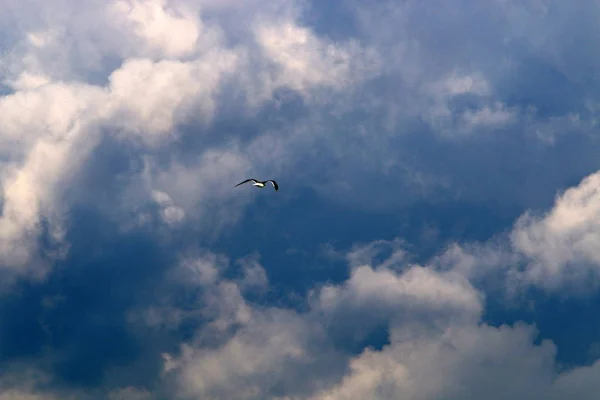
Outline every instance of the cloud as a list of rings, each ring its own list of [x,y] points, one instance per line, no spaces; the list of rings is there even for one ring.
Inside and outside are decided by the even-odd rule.
[[[600,173],[597,172],[586,177],[576,187],[570,188],[557,198],[553,208],[541,218],[536,218],[529,215],[522,216],[517,223],[511,237],[516,249],[528,257],[534,260],[535,267],[531,271],[531,279],[535,281],[541,281],[554,275],[561,275],[561,272],[568,273],[566,266],[571,263],[596,265],[600,264],[600,254],[597,246],[600,232],[598,226],[598,210],[600,206]]]
[[[153,191],[153,197],[157,204],[162,207],[161,211],[161,215],[163,219],[167,224],[171,224],[176,223],[182,220],[185,216],[185,212],[180,208],[174,205],[172,200],[169,195],[164,192],[158,191]]]
[[[85,399],[106,398],[112,400],[149,400],[154,399],[154,395],[150,391],[129,386],[108,391],[104,393],[100,390],[90,393],[71,388],[67,389],[48,389],[52,382],[52,377],[38,370],[29,368],[20,371],[12,369],[6,373],[8,371],[3,371],[3,377],[0,381],[0,400],[28,400]]]
[[[176,4],[170,3],[164,0],[148,1],[133,1],[119,0],[112,3],[112,9],[119,17],[127,19],[126,25],[147,47],[147,51],[155,54],[159,57],[185,57],[196,51],[196,43],[200,38],[202,27],[195,14],[198,10],[194,7],[189,9],[189,4],[182,3]],[[207,37],[202,37],[203,42]]]
[[[76,398],[68,395],[63,396],[59,396],[58,393],[52,393],[48,391],[36,389],[36,386],[41,386],[46,385],[51,381],[51,377],[44,373],[31,368],[24,368],[14,369],[3,371],[2,379],[0,379],[0,400],[53,400],[61,398],[70,399]]]
[[[241,298],[235,284],[221,294],[235,301],[236,306],[220,308],[225,315],[239,315],[239,310],[244,310],[244,318],[235,317],[221,327],[241,326],[224,344],[205,352],[196,347],[186,348],[178,362],[170,360],[173,370],[183,374],[183,392],[216,397],[224,393],[229,396],[307,399],[397,398],[403,396],[431,399],[459,396],[463,398],[561,398],[575,391],[583,398],[592,398],[596,387],[592,377],[598,363],[563,370],[556,360],[556,346],[548,340],[537,343],[538,332],[534,325],[523,324],[492,326],[482,321],[483,295],[467,279],[494,273],[494,268],[502,268],[521,277],[519,284],[531,284],[550,289],[557,289],[570,283],[569,279],[585,276],[586,268],[593,268],[595,260],[585,244],[589,235],[593,238],[596,173],[557,198],[554,207],[545,215],[535,218],[525,215],[518,220],[508,236],[512,241],[493,240],[481,246],[454,248],[440,259],[453,265],[449,272],[436,271],[436,261],[429,267],[411,265],[403,255],[400,242],[375,242],[354,250],[347,256],[351,266],[350,278],[339,284],[329,284],[315,290],[307,313],[276,309],[267,311]],[[341,376],[342,368],[310,385],[310,389],[286,387],[277,393],[286,378],[280,374],[289,365],[300,364],[308,357],[314,367],[322,364],[323,347],[316,353],[306,353],[312,343],[337,348],[337,337],[360,341],[382,323],[389,327],[389,343],[380,349],[364,349],[357,357],[328,356],[340,363],[348,363],[348,372]],[[194,360],[223,372],[219,377],[233,375],[249,380],[250,390],[244,392],[215,379],[191,385],[207,373],[196,370]],[[283,347],[279,350],[266,339],[256,339],[255,335],[273,337],[271,332],[280,332]],[[303,332],[303,338],[318,331],[322,334],[305,342],[296,337],[290,338],[286,327],[293,327],[293,332]],[[389,256],[374,266],[369,266],[387,246]],[[264,321],[264,313],[281,321],[281,326],[272,320]],[[513,269],[525,261],[524,270]],[[254,361],[250,364],[239,362],[240,358]],[[543,274],[537,273],[538,268],[546,268]],[[259,340],[266,347],[256,347]],[[267,364],[275,369],[265,369]]]
[[[110,135],[124,144],[133,143],[142,154],[181,140],[180,126],[195,124],[194,130],[207,130],[221,103],[221,89],[233,82],[258,82],[259,86],[243,86],[238,91],[247,93],[248,105],[254,107],[268,100],[277,89],[286,88],[308,95],[314,87],[345,88],[355,76],[351,73],[354,58],[360,64],[360,46],[352,44],[347,49],[324,41],[296,23],[292,14],[277,19],[267,12],[260,15],[260,25],[251,18],[245,27],[251,34],[248,41],[233,47],[228,45],[218,27],[208,26],[198,16],[203,4],[192,2],[118,1],[105,4],[90,1],[77,21],[70,23],[64,19],[74,5],[66,1],[66,8],[48,15],[48,20],[36,30],[26,29],[6,56],[4,80],[14,91],[3,97],[0,105],[4,129],[1,139],[8,158],[2,171],[4,197],[2,218],[0,222],[0,252],[3,266],[19,270],[25,267],[42,277],[58,254],[61,258],[69,247],[64,238],[70,199],[59,194],[82,173],[95,148]],[[209,193],[201,188],[240,174],[242,165],[249,165],[250,160],[239,153],[239,148],[205,148],[198,165],[175,162],[168,168],[151,169],[143,192],[151,199],[156,188],[170,198],[170,204],[161,203],[161,220],[173,224],[191,216],[205,215],[197,209],[208,196],[214,199],[225,195],[223,191]],[[62,249],[53,254],[39,255],[36,242],[46,221],[48,225],[49,237]],[[112,70],[98,58],[83,64],[69,64],[73,58],[81,62],[90,52],[98,56],[120,58],[120,64]],[[97,73],[104,75],[107,80],[98,82],[90,76]],[[264,58],[255,58],[252,45],[264,53]],[[15,11],[18,18],[30,18],[20,8]],[[292,62],[292,55],[303,55],[299,65]],[[255,66],[276,68],[266,73],[258,70]],[[219,166],[224,167],[227,172],[219,176]],[[82,21],[99,21],[86,26]],[[148,154],[146,158],[151,164],[153,156]],[[70,37],[70,29],[78,34]],[[96,28],[106,30],[100,35]]]
[[[509,396],[520,399],[531,398],[546,398],[553,373],[552,366],[555,347],[548,343],[543,343],[539,346],[531,346],[535,333],[531,327],[523,326],[495,328],[483,325],[482,326],[454,327],[441,334],[431,337],[395,341],[382,352],[366,351],[350,363],[350,372],[340,384],[312,398],[315,399],[357,399],[362,398],[389,399],[403,396],[422,399],[436,399],[458,397],[466,399],[488,398],[499,399]]]
[[[60,244],[64,210],[58,207],[64,200],[57,197],[60,185],[67,185],[76,174],[99,141],[102,128],[123,129],[130,135],[144,130],[142,139],[152,143],[156,135],[169,133],[177,119],[174,114],[192,96],[200,91],[199,87],[192,88],[188,95],[175,90],[170,86],[173,96],[169,97],[164,90],[159,97],[146,96],[140,99],[131,89],[130,74],[134,73],[139,78],[156,79],[155,84],[176,71],[178,66],[186,68],[184,64],[154,64],[150,62],[138,62],[125,65],[111,76],[111,84],[108,90],[86,85],[50,84],[42,88],[13,94],[5,97],[2,105],[7,128],[2,140],[10,145],[23,129],[39,136],[31,138],[31,133],[16,139],[16,151],[11,154],[13,158],[3,171],[4,205],[0,224],[3,265],[18,267],[27,264],[35,251],[33,242],[40,233],[41,218],[47,218],[50,224],[51,236]],[[63,107],[46,110],[46,101],[59,102]],[[210,115],[211,104],[209,100],[207,111]],[[188,83],[194,79],[187,75]]]
[[[411,1],[383,3],[372,7],[361,7],[360,2],[349,2],[355,8],[352,33],[379,52],[381,69],[376,77],[363,85],[360,97],[344,104],[343,119],[357,123],[334,126],[336,131],[343,132],[347,142],[335,141],[328,150],[335,160],[324,168],[336,183],[317,188],[329,198],[361,207],[392,209],[398,204],[461,198],[465,201],[513,204],[520,209],[545,206],[543,199],[553,195],[557,187],[563,188],[599,168],[593,151],[578,159],[569,170],[561,168],[559,158],[566,157],[565,147],[559,150],[552,146],[575,146],[583,152],[587,145],[593,146],[586,102],[595,96],[567,71],[572,64],[558,32],[565,28],[564,37],[580,34],[585,37],[582,26],[560,25],[559,4],[500,2],[481,4],[470,0],[451,5],[440,2],[424,4]],[[372,188],[366,195],[354,185],[343,186],[343,181],[369,181]],[[588,21],[579,12],[596,13],[595,5],[587,4],[578,11],[571,11],[584,26]],[[531,171],[531,175],[515,180],[515,169]],[[494,183],[488,186],[483,182],[492,174]],[[378,132],[369,136],[364,132]]]
[[[258,398],[266,396],[286,395],[291,392],[306,393],[323,386],[323,374],[333,365],[337,369],[330,372],[332,378],[340,377],[345,356],[336,349],[335,340],[337,320],[345,326],[352,321],[361,320],[366,331],[373,328],[368,322],[373,309],[377,309],[378,323],[386,323],[395,315],[401,320],[413,312],[422,316],[430,311],[435,315],[440,309],[475,315],[481,312],[479,296],[465,283],[442,280],[436,272],[415,267],[403,273],[395,273],[385,268],[374,270],[367,266],[354,268],[351,278],[341,286],[327,286],[317,289],[307,314],[280,307],[263,307],[246,299],[242,294],[242,289],[248,282],[247,268],[244,280],[237,282],[221,278],[206,287],[206,278],[200,278],[206,291],[199,305],[204,315],[212,320],[205,328],[196,332],[196,339],[183,345],[179,356],[165,355],[168,374],[177,373],[183,396]],[[193,264],[205,266],[197,270],[204,277],[207,270],[216,271],[208,267],[204,258]],[[264,275],[262,267],[254,262],[251,267],[255,274]],[[209,337],[217,341],[207,347],[203,344]],[[181,265],[189,273],[189,261]],[[209,333],[213,329],[222,334],[215,336]],[[306,376],[301,381],[295,380],[293,376]],[[219,268],[223,274],[227,271]]]
[[[598,286],[598,267],[600,258],[597,250],[598,222],[596,209],[600,182],[599,173],[595,172],[585,178],[577,185],[556,196],[554,204],[548,211],[542,213],[529,210],[519,217],[508,232],[496,234],[489,242],[455,243],[432,262],[443,270],[453,270],[476,281],[488,279],[489,276],[502,277],[502,284],[508,293],[517,293],[532,286],[549,292],[568,291],[581,294],[594,292]]]
[[[315,36],[310,29],[297,26],[288,21],[276,25],[256,27],[255,33],[258,41],[267,58],[280,68],[272,84],[275,88],[286,87],[306,95],[306,89],[316,86],[328,86],[345,89],[353,79],[360,79],[364,77],[364,72],[377,70],[377,59],[375,54],[361,54],[364,50],[357,43],[349,42],[342,45],[327,42]],[[358,67],[358,71],[350,70]],[[351,62],[352,58],[358,62]],[[366,64],[370,61],[372,65]]]
[[[423,116],[425,120],[429,122],[436,131],[445,136],[451,138],[459,134],[468,134],[488,128],[497,129],[518,120],[518,111],[509,109],[500,101],[494,99],[490,83],[477,72],[472,75],[460,76],[455,72],[437,82],[430,84],[425,84],[424,92],[428,93],[433,99],[433,105]],[[461,99],[468,98],[478,104],[473,108],[466,108],[460,103]]]
[[[346,399],[372,398],[385,399],[407,396],[422,399],[439,399],[458,396],[467,399],[512,397],[517,399],[542,398],[559,399],[575,390],[584,399],[593,398],[596,383],[592,376],[598,364],[564,369],[556,362],[556,346],[549,340],[537,341],[539,332],[534,325],[524,324],[493,326],[482,321],[483,298],[478,290],[459,277],[452,278],[429,267],[407,265],[403,262],[392,262],[395,273],[387,267],[353,266],[350,278],[338,285],[328,285],[315,289],[315,295],[304,312],[282,307],[264,307],[241,296],[238,284],[220,277],[207,292],[210,299],[199,302],[200,309],[211,309],[211,319],[228,324],[210,324],[198,330],[194,339],[183,345],[178,355],[165,354],[165,376],[175,380],[180,398],[204,397],[209,398]],[[350,332],[373,331],[377,325],[373,319],[388,326],[389,342],[380,348],[365,348],[354,356],[343,351],[343,338],[361,341],[359,337],[349,336]],[[208,333],[215,328],[220,334]]]
[[[452,309],[478,315],[481,311],[480,300],[467,281],[461,280],[459,276],[440,276],[432,271],[419,266],[410,267],[399,276],[385,268],[374,270],[369,266],[365,265],[354,268],[350,277],[343,287],[331,286],[325,286],[321,291],[319,297],[320,308],[327,314],[337,313],[339,308],[347,307],[354,312],[362,309],[365,316],[369,314],[369,310],[377,310],[377,314],[383,314],[385,319],[401,311],[397,304],[404,304],[410,308],[411,303],[415,301],[417,309],[422,302],[424,307],[435,311],[438,307],[443,309],[444,314],[449,314]]]
[[[60,205],[60,201],[55,195],[55,190],[68,182],[73,175],[72,169],[79,165],[91,149],[96,139],[97,130],[88,125],[102,115],[102,110],[90,110],[82,121],[75,121],[75,113],[85,113],[91,105],[104,97],[101,91],[79,86],[72,87],[56,84],[33,92],[17,93],[4,98],[0,105],[7,127],[1,141],[16,149],[2,171],[3,211],[0,221],[0,254],[3,266],[17,269],[29,264],[37,265],[35,243],[41,232],[42,217],[49,222],[49,238],[61,246],[64,233],[62,213],[66,211]],[[45,102],[60,101],[63,107],[48,108]]]
[[[10,320],[0,330],[0,349],[9,349],[0,398],[268,398],[291,399],[413,398],[427,400],[450,398],[591,398],[597,391],[598,362],[564,369],[555,343],[540,340],[535,321],[500,324],[485,319],[497,289],[526,297],[530,288],[545,290],[549,296],[595,293],[599,260],[597,223],[598,145],[594,137],[597,116],[596,49],[597,5],[587,1],[574,9],[555,1],[405,1],[374,4],[349,0],[332,7],[321,2],[177,0],[62,1],[57,3],[8,0],[1,18],[0,179],[0,318]],[[248,176],[266,176],[280,180],[282,191],[233,190],[232,186]],[[461,227],[465,214],[497,236],[464,242]],[[433,258],[415,235],[391,239],[415,226],[432,226]],[[321,239],[341,248],[333,266],[311,254]],[[487,222],[502,208],[510,210],[495,226]],[[26,375],[34,363],[40,376]]]
[[[125,388],[119,389],[112,391],[108,394],[108,400],[150,400],[154,398],[152,393],[142,389],[138,389],[130,386]]]
[[[122,128],[128,133],[139,133],[142,139],[152,142],[155,136],[171,133],[177,123],[183,121],[193,115],[198,115],[203,123],[209,122],[214,112],[214,98],[221,79],[234,68],[236,58],[234,54],[223,52],[215,52],[196,62],[184,62],[163,60],[155,63],[148,60],[129,60],[119,69],[112,73],[109,79],[111,96],[116,105],[117,110],[114,117],[119,123],[116,128]]]

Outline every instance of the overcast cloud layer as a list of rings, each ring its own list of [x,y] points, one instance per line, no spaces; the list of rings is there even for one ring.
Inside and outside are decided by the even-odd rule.
[[[596,399],[600,390],[600,322],[595,311],[600,301],[600,147],[596,125],[600,106],[599,3],[589,0],[318,1],[282,0],[0,0],[0,400],[95,399],[125,400],[196,399],[360,400]],[[248,177],[278,180],[281,191],[232,186]]]

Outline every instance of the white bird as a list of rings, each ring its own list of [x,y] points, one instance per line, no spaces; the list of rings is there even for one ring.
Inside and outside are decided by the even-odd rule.
[[[251,181],[253,182],[253,186],[255,186],[259,188],[264,188],[268,182],[272,183],[273,186],[275,191],[278,191],[278,185],[274,180],[260,181],[259,181],[255,179],[248,179],[242,182],[241,182],[234,186],[235,187]]]

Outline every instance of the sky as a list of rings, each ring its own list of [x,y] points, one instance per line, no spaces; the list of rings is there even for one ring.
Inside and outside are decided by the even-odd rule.
[[[386,0],[382,1],[244,0],[0,0],[0,400],[190,400],[194,399],[365,400],[596,399],[600,386],[600,144],[597,125],[600,117],[600,3],[590,0]],[[233,185],[248,178],[277,180],[280,191]]]

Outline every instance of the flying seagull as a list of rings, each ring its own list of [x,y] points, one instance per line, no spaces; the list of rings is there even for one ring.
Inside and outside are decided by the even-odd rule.
[[[248,179],[242,182],[241,182],[234,186],[235,187],[251,181],[253,182],[253,186],[255,186],[259,188],[264,188],[268,182],[272,183],[273,186],[275,191],[278,191],[278,184],[273,180],[259,181],[255,179]]]

